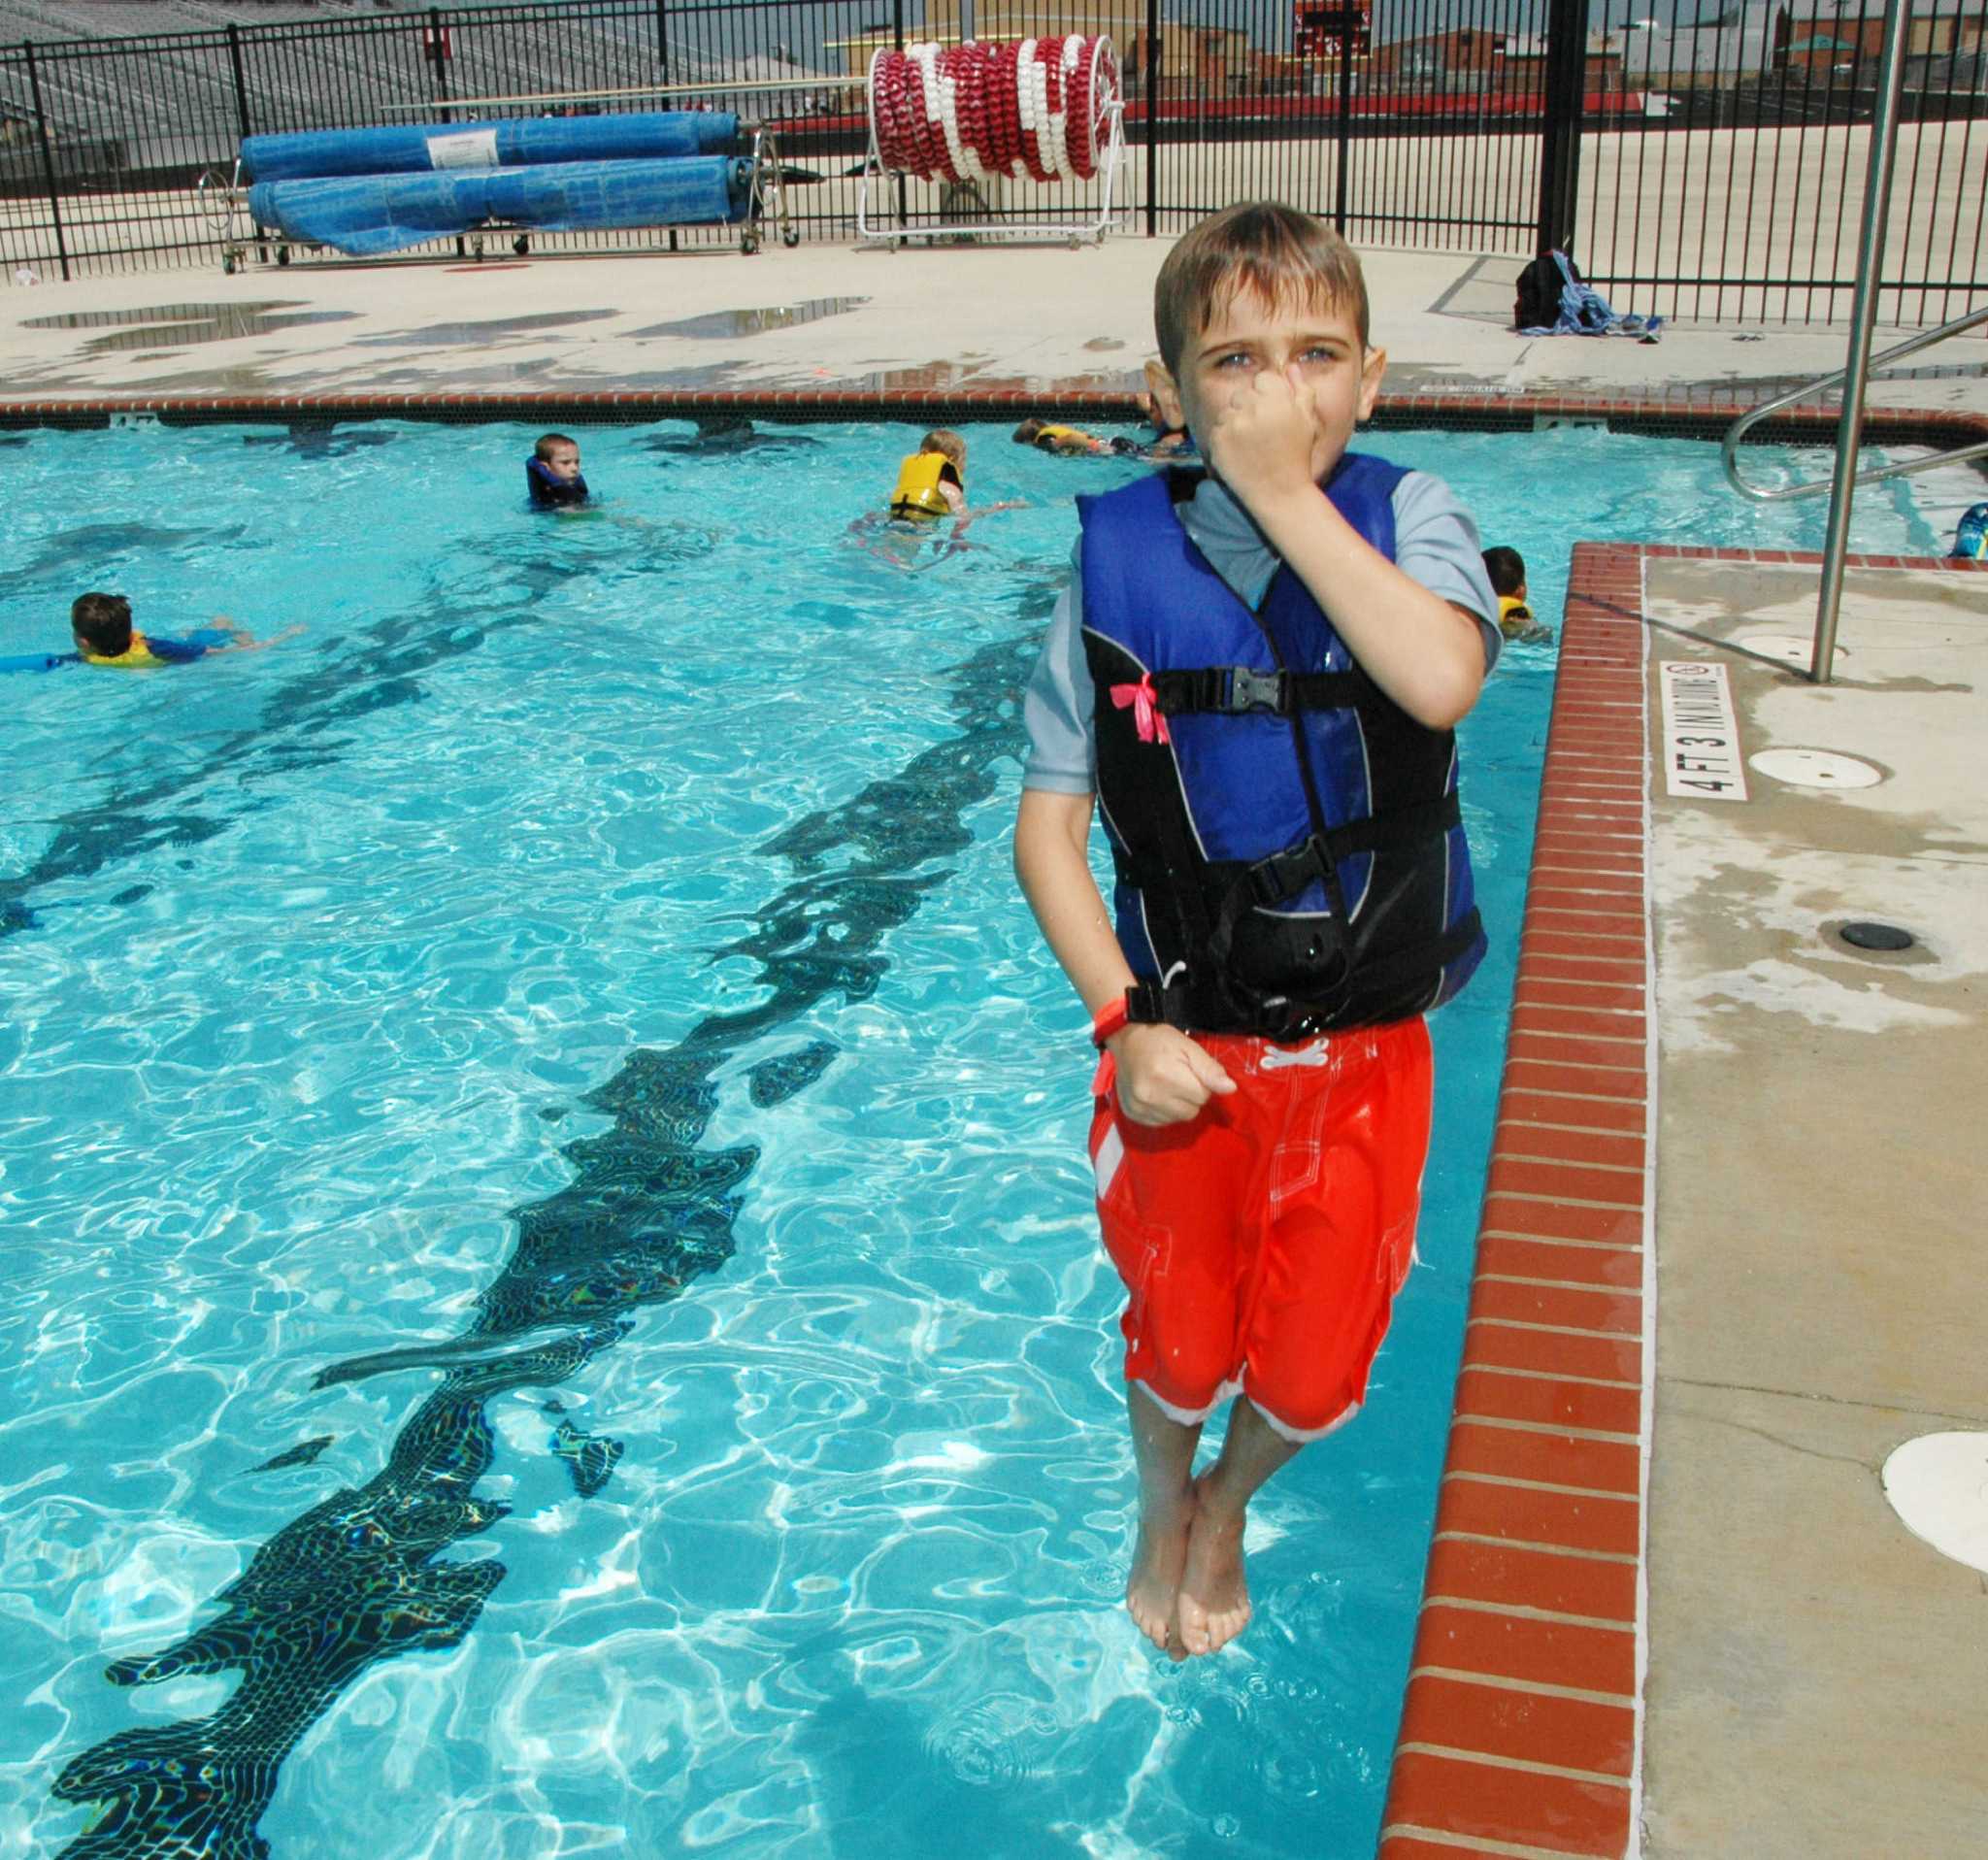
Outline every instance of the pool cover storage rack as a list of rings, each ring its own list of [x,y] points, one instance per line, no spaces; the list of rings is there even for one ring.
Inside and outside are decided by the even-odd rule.
[[[910,239],[1005,237],[1101,242],[1114,220],[1114,192],[1124,156],[1122,89],[1117,59],[1110,37],[1071,35],[1004,42],[916,43],[898,50],[879,49],[871,59],[867,88],[869,144],[856,213],[859,238],[900,245]],[[1003,215],[1010,183],[1064,184],[1103,180],[1097,214],[1089,218],[1056,222]],[[910,179],[942,183],[940,224],[911,225],[903,183]],[[873,181],[897,201],[895,217],[880,223],[872,212]]]
[[[486,235],[510,235],[521,254],[534,232],[737,224],[742,252],[757,250],[769,216],[789,248],[799,239],[789,219],[776,137],[763,126],[749,130],[749,152],[742,154],[740,117],[712,111],[667,111],[580,117],[531,117],[245,137],[231,178],[209,171],[197,185],[202,207],[222,235],[223,270],[234,272],[251,249],[285,265],[295,249],[330,248],[348,257],[373,257],[454,235],[458,249],[481,257]]]

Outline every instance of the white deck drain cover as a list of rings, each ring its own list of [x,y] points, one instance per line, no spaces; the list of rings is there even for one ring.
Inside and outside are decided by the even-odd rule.
[[[1733,643],[1750,652],[1793,664],[1806,670],[1812,664],[1814,644],[1811,638],[1795,635],[1762,634],[1735,636]],[[1834,648],[1833,664],[1846,656],[1845,648],[1839,646]]]
[[[1988,1573],[1988,1432],[1950,1432],[1922,1436],[1901,1445],[1886,1459],[1881,1476],[1885,1495],[1909,1530],[1939,1552],[1973,1569]]]
[[[1803,748],[1779,748],[1760,751],[1748,758],[1749,766],[1766,777],[1787,784],[1816,788],[1864,788],[1877,784],[1885,778],[1879,769],[1860,759],[1833,752]]]

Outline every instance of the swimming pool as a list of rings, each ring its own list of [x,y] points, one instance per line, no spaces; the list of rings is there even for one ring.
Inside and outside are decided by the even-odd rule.
[[[1110,1276],[1087,1209],[1081,1020],[1009,880],[1018,684],[1069,551],[1070,494],[1128,468],[1044,459],[974,428],[973,494],[1032,500],[973,532],[983,548],[905,569],[848,546],[845,523],[884,489],[908,430],[827,426],[700,443],[678,423],[581,434],[607,515],[569,522],[522,514],[518,427],[37,432],[17,448],[0,654],[60,642],[62,607],[82,585],[118,585],[166,633],[223,609],[263,634],[302,618],[305,638],[182,674],[9,679],[21,784],[0,799],[0,1137],[13,1284],[0,1310],[15,1395],[0,1432],[4,1827],[52,1848],[112,1804],[79,1853],[162,1852],[169,1824],[298,1854],[712,1849],[744,1855],[921,1854],[966,1840],[987,1854],[1360,1854],[1373,1849],[1448,1411],[1552,669],[1547,649],[1515,649],[1466,729],[1467,799],[1494,956],[1437,1026],[1441,1098],[1421,1252],[1361,1420],[1265,1492],[1251,1541],[1258,1619],[1231,1656],[1174,1669],[1152,1659],[1119,1609],[1130,1498]],[[1573,535],[1813,548],[1821,513],[1735,509],[1709,445],[1533,435],[1387,433],[1377,448],[1442,471],[1533,563],[1535,606],[1555,612]],[[1854,548],[1937,548],[1908,505],[1870,502]]]

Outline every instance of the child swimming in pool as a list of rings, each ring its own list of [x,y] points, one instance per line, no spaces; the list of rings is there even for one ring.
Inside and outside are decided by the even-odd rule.
[[[923,436],[916,451],[903,459],[888,506],[891,517],[913,522],[945,515],[961,516],[967,510],[963,480],[967,451],[965,440],[951,429],[934,429]]]
[[[1113,450],[1112,443],[1084,429],[1031,416],[1018,424],[1011,436],[1013,442],[1063,456],[1110,455]]]
[[[1510,547],[1497,546],[1482,552],[1486,575],[1498,600],[1500,631],[1506,640],[1529,645],[1552,640],[1552,630],[1538,620],[1528,603],[1527,567],[1521,554]]]
[[[528,494],[533,507],[540,509],[566,509],[585,505],[590,493],[580,470],[580,447],[570,436],[550,431],[540,436],[525,466]]]
[[[122,595],[94,591],[78,596],[72,605],[71,624],[76,652],[58,659],[127,670],[189,663],[218,651],[264,648],[304,630],[298,625],[265,642],[258,642],[248,630],[225,616],[217,616],[209,628],[200,629],[182,640],[145,635],[136,629],[129,601]]]
[[[1176,1658],[1214,1652],[1250,1619],[1242,1540],[1249,1499],[1299,1449],[1352,1418],[1409,1265],[1430,1127],[1432,1070],[1423,1013],[1461,988],[1483,954],[1455,787],[1454,725],[1474,701],[1501,644],[1474,524],[1441,482],[1347,448],[1379,390],[1385,356],[1371,345],[1359,262],[1330,226],[1281,205],[1256,202],[1211,216],[1184,236],[1161,267],[1154,299],[1161,359],[1147,373],[1163,417],[1198,444],[1209,471],[1148,476],[1106,496],[1081,499],[1077,569],[1059,604],[1024,706],[1031,745],[1015,835],[1016,872],[1047,943],[1085,1005],[1100,1056],[1090,1143],[1104,1243],[1127,1288],[1125,1376],[1141,1509],[1126,1603],[1142,1632]],[[1090,876],[1087,836],[1102,804],[1118,876],[1115,921]],[[1194,1457],[1205,1422],[1235,1395],[1220,1454],[1197,1478]]]
[[[903,460],[885,511],[865,513],[849,525],[849,532],[867,550],[909,572],[975,546],[964,541],[968,526],[981,516],[1022,507],[1020,500],[1002,501],[976,509],[968,506],[964,483],[967,444],[956,431],[941,428],[925,433],[916,451]],[[934,524],[950,517],[950,531],[933,551],[922,548]]]

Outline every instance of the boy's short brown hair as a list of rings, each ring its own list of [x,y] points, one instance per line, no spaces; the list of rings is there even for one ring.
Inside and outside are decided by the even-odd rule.
[[[92,591],[77,597],[71,609],[72,634],[79,645],[96,656],[118,657],[130,648],[133,633],[130,603],[121,595]]]
[[[1155,285],[1155,325],[1162,360],[1169,373],[1177,376],[1180,359],[1190,341],[1233,296],[1245,290],[1270,304],[1323,301],[1352,312],[1363,349],[1369,342],[1369,304],[1359,259],[1337,231],[1322,220],[1277,202],[1260,201],[1235,205],[1199,221],[1176,244],[1162,264]]]
[[[963,471],[967,452],[966,443],[958,433],[950,429],[932,429],[921,439],[918,449],[922,453],[938,453],[950,461],[956,469]]]
[[[563,447],[571,447],[578,452],[579,448],[576,441],[564,434],[556,432],[548,432],[540,436],[534,447],[534,456],[542,462],[548,462],[553,448]]]

